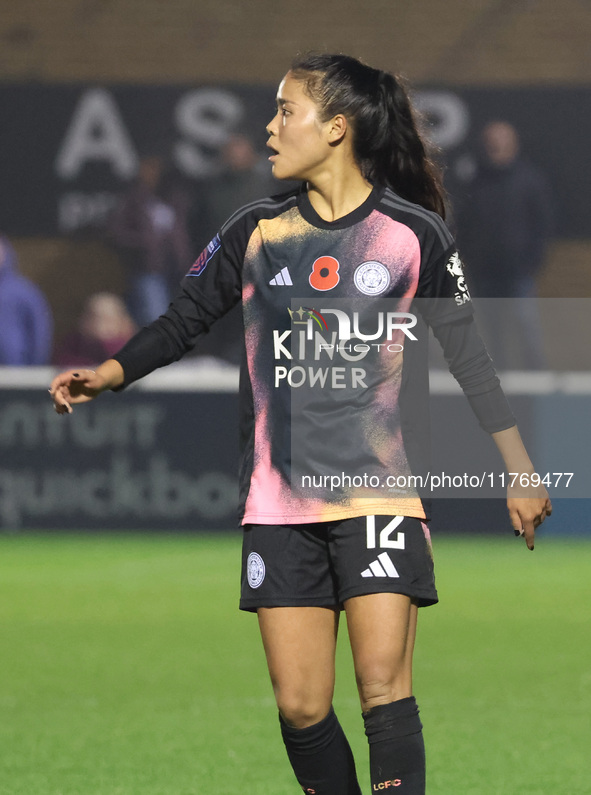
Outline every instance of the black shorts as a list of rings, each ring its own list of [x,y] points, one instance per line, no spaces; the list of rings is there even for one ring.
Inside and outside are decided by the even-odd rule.
[[[426,523],[413,517],[365,516],[330,522],[295,525],[246,525],[244,529],[240,610],[255,611],[260,607],[300,606],[342,607],[344,601],[354,596],[383,592],[401,593],[409,596],[420,606],[435,604],[438,600],[434,578],[433,561],[429,532]]]

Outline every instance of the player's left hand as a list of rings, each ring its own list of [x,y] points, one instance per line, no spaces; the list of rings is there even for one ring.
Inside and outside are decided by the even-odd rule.
[[[534,543],[535,531],[552,512],[552,505],[547,491],[543,484],[536,486],[531,485],[523,486],[518,484],[507,489],[507,506],[515,534],[525,538],[528,549],[534,550]]]

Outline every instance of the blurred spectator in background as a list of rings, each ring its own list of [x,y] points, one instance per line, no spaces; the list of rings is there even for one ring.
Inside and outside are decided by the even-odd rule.
[[[174,183],[166,176],[164,159],[158,156],[148,156],[140,161],[138,176],[113,213],[109,225],[110,236],[123,260],[128,280],[128,302],[131,313],[138,325],[144,325],[152,321],[167,309],[170,300],[187,268],[191,257],[189,239],[186,223],[187,205],[180,191],[174,190]]]
[[[203,183],[196,197],[192,213],[192,234],[196,251],[201,251],[236,210],[253,201],[288,189],[273,178],[270,166],[265,157],[259,155],[249,137],[242,133],[236,132],[229,137],[220,154],[220,171],[214,178]]]
[[[229,137],[221,152],[221,172],[214,178],[203,184],[197,196],[193,207],[191,224],[193,244],[196,251],[202,251],[232,214],[241,207],[257,199],[288,190],[290,186],[279,182],[273,178],[266,156],[259,155],[249,137],[245,134],[236,132]],[[243,337],[241,309],[238,305],[216,324],[210,333],[199,341],[197,353],[222,359],[233,364],[240,364]]]
[[[486,341],[499,368],[516,367],[536,370],[545,366],[537,301],[536,280],[543,266],[548,241],[552,231],[552,217],[550,193],[545,176],[533,165],[521,157],[519,137],[514,127],[505,121],[493,121],[485,126],[481,135],[482,150],[481,163],[467,189],[465,206],[457,211],[458,237],[466,263],[466,274],[473,297],[503,299],[512,299],[481,302],[480,309]]]
[[[117,295],[105,291],[93,295],[88,299],[79,318],[76,330],[66,336],[57,349],[54,358],[54,364],[61,366],[90,366],[95,365],[109,358],[123,346],[137,330],[123,300]]]
[[[0,236],[0,365],[43,365],[49,362],[52,344],[53,320],[49,305],[41,290],[32,282],[19,273],[16,253],[7,238]]]

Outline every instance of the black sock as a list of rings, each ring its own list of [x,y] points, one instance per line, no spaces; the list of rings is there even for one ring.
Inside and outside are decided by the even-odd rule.
[[[414,697],[409,697],[384,705],[380,705],[363,714],[366,734],[368,738],[370,755],[370,769],[372,792],[391,788],[399,795],[425,795],[425,756],[422,727],[416,702]]]
[[[289,727],[280,715],[281,730],[288,756],[297,779],[304,792],[310,795],[362,795],[358,784],[353,756],[349,745],[332,707],[327,716],[317,724],[301,729]]]

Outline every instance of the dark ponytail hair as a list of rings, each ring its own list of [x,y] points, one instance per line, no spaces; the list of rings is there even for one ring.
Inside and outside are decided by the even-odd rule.
[[[403,197],[445,217],[445,195],[440,171],[430,156],[418,130],[416,121],[407,92],[400,79],[387,72],[372,68],[349,56],[324,54],[313,54],[298,58],[293,62],[290,72],[294,78],[304,83],[306,92],[319,106],[321,120],[326,121],[338,114],[344,115],[353,128],[353,152],[364,177],[371,182],[384,184]]]

